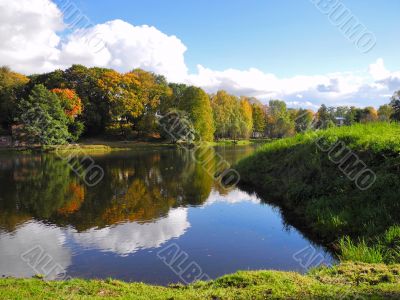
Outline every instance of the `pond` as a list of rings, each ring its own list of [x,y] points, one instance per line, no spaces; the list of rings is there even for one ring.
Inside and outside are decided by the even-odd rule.
[[[189,151],[183,149],[156,147],[139,147],[134,150],[92,156],[93,160],[104,172],[104,178],[96,185],[87,185],[71,165],[71,161],[53,154],[0,154],[0,276],[31,277],[36,274],[44,274],[49,280],[71,277],[104,279],[111,278],[165,285],[169,283],[180,282],[187,283],[199,278],[203,279],[214,278],[240,270],[274,269],[300,271],[319,263],[331,263],[334,259],[326,249],[310,241],[299,231],[285,221],[279,209],[268,204],[256,195],[245,192],[236,187],[226,188],[212,176],[221,160],[232,164],[255,151],[253,146],[228,146],[208,148],[207,164],[195,159]],[[310,255],[311,249],[314,257],[307,257],[307,265],[298,257]]]

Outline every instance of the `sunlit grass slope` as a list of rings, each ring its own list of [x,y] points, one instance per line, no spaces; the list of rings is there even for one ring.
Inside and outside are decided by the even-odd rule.
[[[241,161],[237,166],[242,182],[260,192],[266,201],[274,202],[301,221],[309,231],[320,238],[336,243],[341,249],[342,258],[348,260],[391,263],[400,261],[400,179],[400,128],[399,124],[374,123],[370,124],[360,124],[350,127],[332,128],[327,130],[300,134],[294,137],[275,141],[260,148],[254,155]],[[371,170],[376,178],[375,182],[372,177],[363,184],[364,176],[356,177],[363,170]],[[346,160],[346,154],[352,155]]]

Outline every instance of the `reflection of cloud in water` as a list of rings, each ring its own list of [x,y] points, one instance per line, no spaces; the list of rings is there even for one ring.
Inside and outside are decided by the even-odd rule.
[[[73,237],[76,242],[85,247],[99,249],[105,251],[110,251],[122,255],[127,255],[142,249],[159,247],[162,244],[173,238],[177,238],[184,234],[190,225],[187,219],[187,208],[180,208],[174,209],[169,212],[168,216],[153,223],[140,224],[138,223],[127,223],[111,227],[98,230],[92,229],[82,233],[72,233]]]
[[[0,274],[11,275],[18,277],[30,277],[40,273],[46,273],[38,267],[36,273],[25,261],[21,259],[21,255],[39,246],[43,249],[43,253],[37,252],[39,260],[48,254],[52,259],[48,266],[48,270],[57,265],[65,269],[71,264],[71,253],[69,249],[63,246],[65,242],[65,236],[61,229],[54,227],[50,227],[37,222],[29,222],[22,226],[12,233],[2,233],[0,236]],[[51,276],[56,274],[51,273],[48,279],[55,279]],[[40,267],[45,264],[39,264]]]
[[[227,194],[225,195],[221,195],[218,191],[214,190],[211,193],[205,204],[206,205],[210,205],[218,202],[222,202],[232,204],[244,202],[251,202],[255,204],[260,204],[260,199],[254,194],[249,194],[245,192],[238,189],[234,189]]]

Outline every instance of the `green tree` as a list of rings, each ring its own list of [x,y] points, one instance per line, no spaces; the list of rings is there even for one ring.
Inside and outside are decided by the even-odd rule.
[[[353,106],[351,107],[350,107],[346,115],[345,116],[345,124],[349,126],[360,122],[362,115],[362,110]]]
[[[391,120],[393,113],[394,115],[394,110],[392,106],[387,104],[379,107],[378,112],[379,120],[382,121],[388,122]]]
[[[296,132],[303,132],[310,129],[311,127],[311,125],[314,119],[314,113],[310,110],[302,109],[300,109],[296,111],[295,120],[295,128]]]
[[[162,116],[163,115],[169,111],[170,109],[174,109],[178,108],[183,98],[183,96],[188,86],[184,84],[171,83],[168,85],[171,91],[170,96],[161,98],[161,100],[159,108],[159,112]]]
[[[162,138],[172,143],[183,142],[187,143],[191,143],[195,141],[195,130],[189,116],[187,112],[182,111],[172,108],[160,118],[158,123],[160,127],[160,134]]]
[[[269,103],[269,107],[267,113],[267,133],[269,137],[274,138],[279,138],[292,135],[294,134],[294,120],[291,119],[290,114],[287,109],[286,103],[284,101],[276,100],[271,100]]]
[[[184,94],[182,98],[183,101],[179,104],[179,109],[186,111],[189,115],[191,121],[195,130],[197,138],[203,141],[213,141],[215,129],[214,124],[213,115],[211,107],[210,100],[208,96],[202,89],[195,87],[191,86],[185,90]]]
[[[74,65],[64,71],[60,70],[45,74],[30,76],[30,80],[28,92],[37,84],[42,84],[50,90],[59,88],[64,90],[65,88],[74,90],[82,101],[84,109],[83,114],[77,118],[77,121],[82,121],[85,126],[86,135],[96,135],[103,132],[111,120],[111,114],[110,101],[108,92],[101,88],[99,81],[107,73],[113,71],[109,69],[99,68],[88,68],[82,65]]]
[[[322,104],[317,113],[317,128],[320,129],[324,129],[335,126],[335,121],[333,113],[332,115],[332,110],[329,108],[325,106],[327,105]]]
[[[28,98],[20,101],[18,105],[18,112],[17,122],[22,126],[20,138],[24,136],[27,142],[31,144],[48,145],[64,144],[73,139],[72,136],[68,131],[68,123],[69,121],[62,107],[61,102],[57,95],[49,91],[42,85],[35,85]]]
[[[392,119],[398,121],[400,121],[400,91],[396,91],[398,92],[395,92],[391,99],[390,105],[392,106],[394,112],[392,116]]]

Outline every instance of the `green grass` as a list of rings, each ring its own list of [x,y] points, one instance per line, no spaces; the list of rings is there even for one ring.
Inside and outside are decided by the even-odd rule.
[[[0,279],[0,299],[137,299],[219,299],[223,300],[234,299],[340,299],[341,295],[345,299],[400,299],[400,265],[389,266],[376,264],[372,265],[347,263],[331,268],[322,268],[314,270],[306,275],[290,272],[266,271],[242,271],[231,275],[227,275],[210,282],[199,282],[188,286],[178,285],[172,285],[168,287],[153,286],[140,283],[127,283],[110,279],[105,281],[91,280],[75,280],[60,282],[48,282],[37,279]]]
[[[241,176],[242,182],[259,192],[266,201],[279,205],[284,211],[303,225],[305,230],[319,239],[341,246],[346,253],[343,257],[360,261],[383,261],[389,263],[400,263],[398,243],[394,246],[384,242],[386,237],[398,239],[400,220],[400,126],[396,124],[380,123],[360,124],[350,127],[332,128],[325,131],[311,132],[272,142],[263,146],[252,156],[240,162],[236,168]],[[358,157],[376,174],[376,182],[367,190],[359,190],[354,180],[350,180],[340,169],[338,164],[330,160],[337,158],[332,151],[331,156],[317,146],[317,140],[320,145],[333,145],[336,141],[341,142]],[[352,244],[345,243],[347,235],[351,238]],[[382,259],[378,258],[381,251]],[[364,249],[371,246],[369,250]]]
[[[368,263],[380,263],[384,262],[384,255],[383,251],[384,249],[377,245],[368,246],[364,240],[359,241],[358,243],[354,243],[349,237],[346,237],[341,239],[339,243],[341,252],[340,259],[343,261],[362,261]]]

